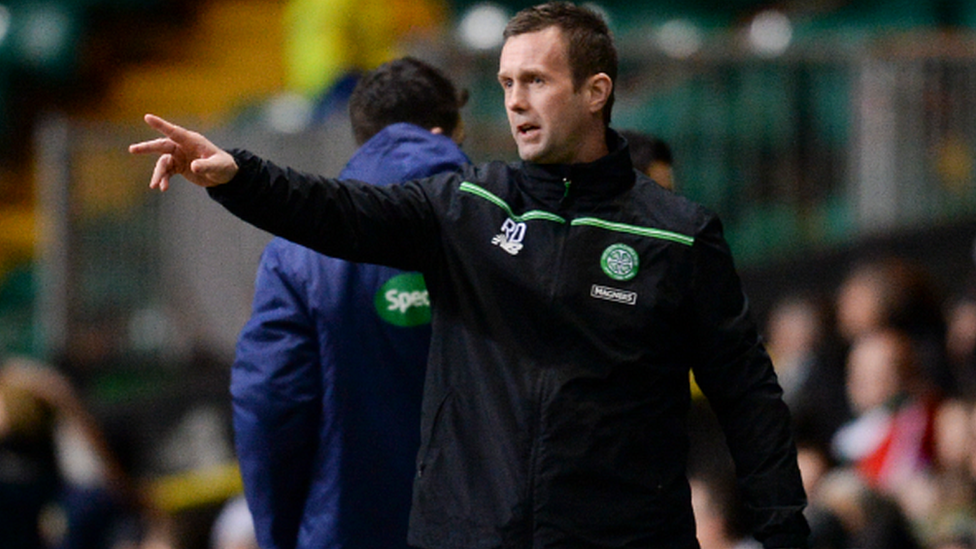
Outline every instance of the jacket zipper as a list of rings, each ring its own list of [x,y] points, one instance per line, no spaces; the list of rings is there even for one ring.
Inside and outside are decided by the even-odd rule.
[[[541,439],[544,430],[543,413],[544,403],[547,393],[547,369],[539,370],[536,380],[537,387],[534,393],[533,419],[532,424],[533,431],[530,453],[530,462],[528,484],[529,489],[527,507],[529,522],[526,547],[534,547],[537,532],[538,520],[536,507],[540,461],[542,457]]]
[[[533,427],[528,485],[529,538],[526,547],[535,547],[538,522],[536,503],[538,497],[540,468],[544,450],[541,446],[541,442],[545,426],[544,415],[545,401],[548,395],[550,370],[544,369],[538,373],[536,380],[537,386],[534,392]],[[552,259],[552,265],[554,276],[549,280],[548,298],[550,305],[555,302],[562,277],[558,274],[564,263],[568,224],[556,228],[557,244],[554,248],[556,254]],[[560,214],[569,203],[572,181],[568,178],[563,178],[564,194],[559,204]]]

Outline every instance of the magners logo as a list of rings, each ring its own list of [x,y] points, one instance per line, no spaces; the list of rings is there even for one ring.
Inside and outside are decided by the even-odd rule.
[[[637,293],[632,291],[623,290],[594,284],[591,288],[590,296],[595,298],[631,305],[636,305],[637,299]]]
[[[413,327],[431,323],[431,312],[429,296],[422,274],[418,273],[405,273],[396,276],[387,281],[379,290],[374,297],[374,305],[379,316],[385,321],[396,326]]]

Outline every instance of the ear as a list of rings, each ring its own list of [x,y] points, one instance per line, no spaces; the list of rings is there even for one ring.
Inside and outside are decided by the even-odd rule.
[[[591,76],[587,82],[587,88],[589,95],[589,108],[591,113],[601,112],[609,99],[613,86],[613,82],[607,74],[602,72]]]
[[[452,133],[451,137],[454,141],[459,146],[463,144],[466,137],[466,130],[464,122],[459,116],[458,122],[453,133]]]

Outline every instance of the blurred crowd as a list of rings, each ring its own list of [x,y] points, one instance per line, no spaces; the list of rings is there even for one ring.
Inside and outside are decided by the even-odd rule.
[[[839,286],[826,295],[798,294],[781,296],[764,318],[764,337],[792,413],[803,479],[808,494],[812,549],[976,549],[976,290],[968,287],[957,295],[945,296],[922,267],[903,257],[866,258],[850,267]],[[0,370],[0,535],[4,549],[189,549],[174,534],[172,518],[161,512],[117,463],[96,422],[67,380],[51,367],[24,359],[9,359]],[[695,510],[702,549],[744,549],[757,546],[743,534],[748,510],[739,507],[733,476],[724,462],[702,456],[722,443],[720,433],[701,427],[692,432],[709,440],[694,448],[690,469]],[[210,549],[254,549],[253,528],[243,499],[233,498],[208,525]],[[707,402],[698,399],[690,421],[707,425]]]
[[[799,293],[782,296],[764,319],[764,336],[793,418],[801,470],[809,501],[807,512],[811,527],[810,549],[976,549],[976,285],[956,295],[945,295],[922,267],[903,257],[871,257],[851,266],[840,284],[826,295]],[[142,484],[123,468],[92,413],[69,380],[53,366],[15,357],[0,364],[0,549],[201,549],[182,540],[174,518],[158,507]],[[315,115],[320,118],[339,101],[358,71],[392,55],[392,41],[408,29],[432,32],[445,21],[443,2],[322,2],[293,0],[287,12],[288,38],[286,62],[290,89],[317,99]],[[707,425],[692,430],[709,441],[695,447],[709,456],[695,456],[689,466],[701,549],[745,549],[758,546],[744,534],[749,511],[740,507],[729,465],[701,448],[722,445],[721,434]],[[207,522],[209,549],[257,549],[249,514],[242,498],[232,498]],[[690,421],[708,425],[706,402],[698,399]],[[334,27],[364,29],[346,36],[333,32]],[[651,176],[671,186],[671,173]],[[329,25],[325,22],[348,19],[348,25]]]
[[[850,266],[839,285],[824,294],[798,292],[780,296],[764,318],[763,335],[792,415],[800,469],[809,499],[810,549],[976,549],[976,281],[955,289],[957,294],[945,295],[922,266],[903,256],[866,257]],[[173,518],[152,500],[151,491],[126,472],[71,381],[53,366],[14,357],[0,364],[0,549],[257,549],[250,515],[242,497],[232,497],[206,522],[206,543],[187,542]],[[749,510],[741,507],[729,461],[722,457],[723,440],[704,399],[696,397],[690,420],[693,434],[690,474],[693,502],[702,549],[757,549],[761,546],[746,536]],[[670,149],[656,139],[630,131],[626,136],[634,144],[635,164],[673,190]]]
[[[12,358],[4,362],[0,374],[0,546],[7,549],[170,549],[170,526],[166,516],[158,510],[125,471],[108,443],[98,422],[89,411],[70,381],[53,367],[24,358]]]
[[[0,366],[0,549],[258,549],[251,516],[241,495],[234,495],[216,506],[204,505],[194,513],[173,512],[158,498],[151,479],[137,477],[124,466],[119,447],[111,443],[102,424],[91,412],[71,380],[52,365],[21,357],[6,359]]]
[[[969,286],[957,295],[944,295],[923,267],[901,257],[865,258],[849,268],[839,286],[828,296],[796,294],[781,297],[767,315],[764,335],[794,420],[800,467],[809,501],[807,515],[812,528],[811,549],[964,549],[976,547],[976,296]],[[738,509],[730,474],[716,473],[714,466],[693,469],[693,491],[703,549],[752,547],[740,528],[743,509]]]

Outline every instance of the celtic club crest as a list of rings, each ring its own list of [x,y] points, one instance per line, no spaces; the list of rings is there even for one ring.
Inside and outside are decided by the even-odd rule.
[[[638,272],[639,260],[637,252],[631,247],[624,244],[613,244],[604,251],[601,257],[601,266],[603,271],[610,277],[615,280],[624,281],[634,278]]]

